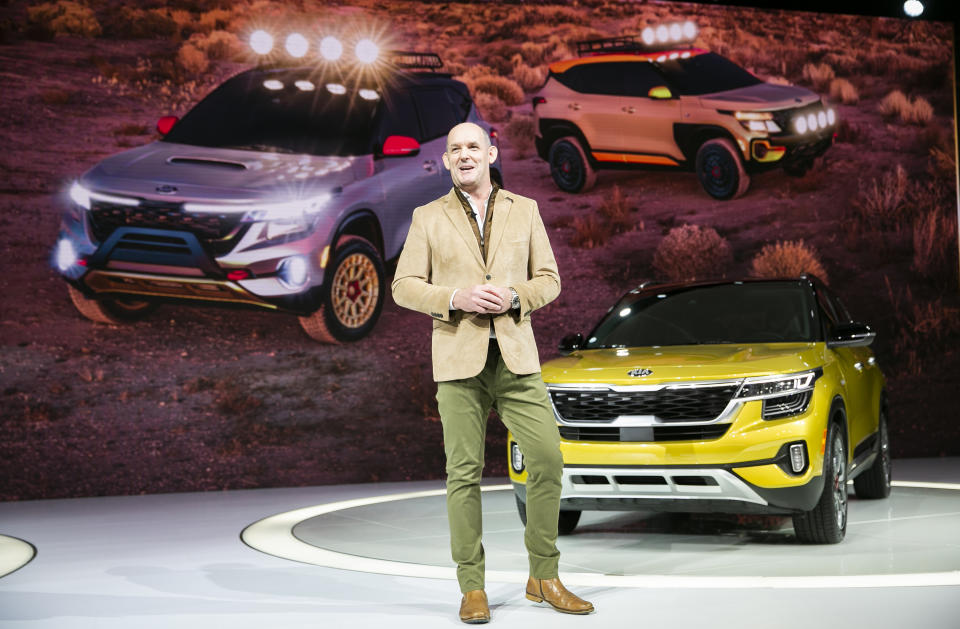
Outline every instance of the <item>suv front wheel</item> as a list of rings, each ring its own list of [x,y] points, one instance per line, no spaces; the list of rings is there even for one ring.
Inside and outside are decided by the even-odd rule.
[[[596,183],[596,174],[578,139],[573,136],[565,136],[554,141],[549,150],[548,159],[552,177],[558,187],[562,190],[573,193],[588,191]]]
[[[698,177],[705,191],[712,197],[719,200],[727,200],[739,197],[748,189],[750,181],[749,176],[746,172],[740,155],[732,141],[725,138],[715,138],[705,142],[697,151],[695,163]]]
[[[98,300],[86,296],[80,290],[68,285],[69,294],[72,302],[78,311],[89,320],[100,323],[113,324],[121,324],[138,320],[150,314],[157,308],[157,304],[149,301],[124,298]]]
[[[366,336],[373,328],[381,312],[385,288],[385,273],[382,259],[375,247],[367,240],[358,236],[344,236],[339,242],[331,264],[327,267],[321,308],[310,315],[299,317],[300,324],[306,333],[315,340],[327,343],[335,343],[356,341]]]
[[[794,531],[801,542],[820,544],[833,544],[841,542],[845,536],[848,506],[847,497],[847,460],[845,442],[838,423],[831,422],[828,432],[822,470],[824,486],[819,500],[812,510],[793,516]]]

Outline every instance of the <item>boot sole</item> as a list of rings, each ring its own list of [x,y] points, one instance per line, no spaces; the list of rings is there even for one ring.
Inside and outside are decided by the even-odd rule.
[[[570,610],[559,607],[542,597],[526,592],[526,598],[534,602],[539,603],[545,602],[551,606],[555,610],[559,612],[575,615],[586,615],[595,611],[593,607],[583,610]]]

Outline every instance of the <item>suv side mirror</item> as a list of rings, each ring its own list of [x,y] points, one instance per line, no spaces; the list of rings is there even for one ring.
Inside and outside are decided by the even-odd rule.
[[[869,325],[857,322],[850,322],[839,324],[832,328],[828,336],[827,343],[827,348],[844,347],[856,347],[867,346],[871,344],[876,336],[876,332],[871,329]]]
[[[418,154],[421,147],[419,142],[412,137],[396,135],[389,135],[383,143],[382,155],[387,157],[412,156]]]
[[[655,99],[660,99],[664,100],[673,98],[671,90],[666,86],[655,86],[648,91],[648,97]]]
[[[570,354],[580,349],[583,345],[583,336],[579,333],[574,334],[569,334],[562,338],[558,346],[558,351],[565,356]]]
[[[164,136],[170,132],[179,119],[178,116],[169,115],[160,118],[157,123],[156,128],[160,135]]]

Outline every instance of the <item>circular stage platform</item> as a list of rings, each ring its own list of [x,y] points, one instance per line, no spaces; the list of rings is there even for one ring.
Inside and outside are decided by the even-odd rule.
[[[31,561],[37,553],[34,546],[20,539],[4,535],[0,535],[0,578],[15,571],[22,567]]]
[[[896,482],[889,500],[861,501],[851,495],[847,538],[839,545],[806,545],[796,542],[790,518],[641,512],[585,512],[575,533],[559,538],[561,576],[568,585],[639,587],[862,587],[960,585],[960,484]],[[351,500],[319,505],[272,516],[249,526],[241,536],[248,545],[265,553],[297,561],[336,568],[393,575],[456,579],[450,558],[444,490],[434,490]],[[519,582],[527,578],[527,562],[522,530],[510,485],[484,486],[484,540],[488,581]]]

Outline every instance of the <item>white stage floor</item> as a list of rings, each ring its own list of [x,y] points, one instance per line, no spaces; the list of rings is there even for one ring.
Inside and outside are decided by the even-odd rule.
[[[449,562],[441,482],[426,482],[23,502],[0,504],[0,575],[15,570],[0,579],[0,627],[181,627],[456,627],[460,595]],[[566,616],[525,600],[522,589],[525,577],[522,535],[510,491],[493,488],[484,495],[489,594],[495,627],[668,627],[672,628],[841,627],[956,629],[960,620],[960,459],[895,460],[896,481],[955,484],[952,490],[898,485],[887,502],[852,502],[846,542],[835,547],[793,545],[788,521],[697,516],[678,520],[657,514],[587,513],[576,533],[560,539],[563,580],[596,605],[598,613],[585,617]]]

